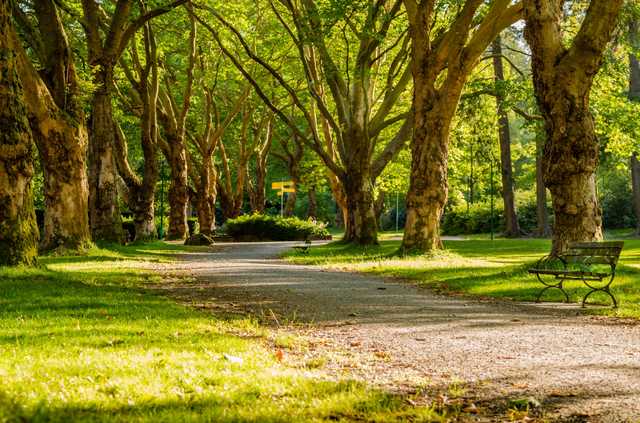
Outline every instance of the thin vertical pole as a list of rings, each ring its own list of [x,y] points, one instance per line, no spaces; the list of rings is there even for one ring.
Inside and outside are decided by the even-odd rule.
[[[160,236],[160,240],[163,240],[163,231],[164,209],[164,197],[165,175],[165,163],[163,160],[162,165],[162,179],[161,200],[161,219]]]
[[[494,236],[494,200],[493,196],[494,196],[493,175],[493,158],[490,162],[490,166],[491,190],[491,240],[493,240]]]
[[[398,226],[399,206],[399,193],[397,190],[396,213],[396,236],[398,233]]]
[[[284,183],[281,187],[281,217],[283,217],[283,205],[284,189]]]

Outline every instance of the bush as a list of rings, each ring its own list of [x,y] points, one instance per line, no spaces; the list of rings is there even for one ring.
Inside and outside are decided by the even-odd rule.
[[[470,205],[468,213],[467,210],[467,204],[461,204],[454,207],[446,212],[443,222],[441,224],[441,230],[443,235],[454,235],[482,233],[487,233],[491,231],[491,207],[490,202],[478,202]],[[504,207],[502,201],[494,201],[494,233],[501,233],[505,231]]]
[[[323,227],[297,218],[282,218],[278,216],[268,216],[255,214],[253,215],[244,215],[232,220],[227,220],[226,224],[229,235],[235,237],[243,235],[251,235],[270,239],[276,241],[290,241],[308,237],[310,235],[318,235],[325,236],[329,235],[328,231]]]

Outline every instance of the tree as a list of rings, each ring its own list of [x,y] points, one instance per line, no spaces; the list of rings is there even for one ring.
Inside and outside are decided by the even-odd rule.
[[[616,25],[623,0],[591,0],[582,24],[570,47],[566,47],[562,32],[563,0],[523,0],[526,25],[524,35],[531,48],[534,91],[538,106],[545,121],[546,140],[544,145],[542,158],[544,183],[551,193],[554,218],[552,253],[564,252],[570,243],[576,241],[590,241],[602,239],[601,224],[602,220],[597,198],[595,174],[598,164],[600,143],[596,134],[594,119],[589,108],[589,92],[595,76],[602,64],[604,51]]]
[[[39,27],[35,27],[25,12],[15,5],[12,13],[42,71],[37,71],[20,44],[16,43],[19,71],[28,107],[28,116],[34,140],[38,148],[40,161],[43,172],[45,208],[45,218],[39,248],[44,251],[59,247],[70,249],[81,249],[91,240],[87,210],[89,194],[86,167],[86,160],[88,143],[85,119],[75,64],[75,57],[71,49],[57,8],[53,0],[35,0],[32,5]]]
[[[382,0],[362,5],[336,3],[326,16],[313,0],[305,0],[299,4],[286,0],[282,0],[283,12],[271,3],[272,10],[297,47],[300,64],[306,79],[311,108],[276,69],[254,53],[239,30],[212,9],[206,8],[239,39],[247,55],[266,69],[291,96],[311,131],[310,137],[268,99],[257,82],[240,65],[235,54],[225,47],[215,29],[200,20],[214,35],[224,53],[236,64],[266,103],[302,140],[304,144],[317,153],[328,169],[333,191],[338,203],[343,203],[347,214],[345,240],[364,245],[377,243],[373,183],[392,157],[408,140],[412,124],[412,113],[407,110],[398,110],[399,102],[412,77],[406,62],[408,39],[405,30],[391,26],[401,11],[402,2]],[[345,48],[337,46],[332,49],[327,41],[328,33],[324,28],[333,26],[336,19],[344,19],[341,29],[346,48],[346,70],[337,65],[339,56],[345,54]],[[393,128],[394,136],[381,136],[387,128]],[[388,74],[386,80],[378,76]],[[394,125],[403,120],[403,125]]]
[[[415,114],[411,144],[412,158],[411,181],[407,197],[407,220],[401,250],[413,249],[428,250],[442,248],[439,232],[439,225],[448,196],[447,166],[449,149],[449,137],[451,126],[462,91],[469,75],[488,46],[505,28],[522,18],[522,3],[510,6],[511,0],[496,0],[485,10],[477,16],[482,0],[467,0],[459,9],[458,13],[445,23],[438,21],[450,17],[448,8],[453,5],[440,3],[437,9],[435,0],[404,0],[409,21],[412,44],[411,53],[411,70],[414,82],[413,109]]]
[[[27,106],[18,73],[11,16],[11,0],[0,0],[0,75],[0,148],[0,246],[2,250],[0,257],[0,265],[34,265],[37,260],[38,230],[36,225],[33,204],[32,180],[34,173],[35,148],[27,118]]]
[[[163,138],[159,139],[162,151],[171,169],[171,180],[168,193],[168,200],[170,205],[169,226],[167,238],[172,239],[183,239],[187,237],[189,231],[187,221],[187,206],[189,198],[188,163],[186,139],[186,120],[191,106],[192,92],[197,54],[196,44],[197,34],[197,26],[194,18],[189,15],[188,28],[189,34],[186,47],[187,55],[186,66],[179,58],[174,60],[168,52],[163,59],[164,86],[160,86],[157,108],[158,119],[164,131]],[[171,82],[178,82],[178,78],[172,75],[170,66],[174,61],[182,65],[185,73],[183,88],[180,92],[182,99],[180,107]]]
[[[118,96],[125,105],[128,111],[140,120],[140,141],[144,158],[144,170],[142,181],[131,168],[127,159],[128,148],[126,138],[119,124],[115,121],[116,147],[115,152],[119,175],[117,180],[120,196],[132,213],[135,226],[135,241],[146,241],[158,239],[154,219],[154,211],[155,189],[158,179],[159,169],[158,165],[157,118],[156,110],[157,106],[159,87],[157,60],[157,46],[155,37],[150,24],[146,23],[144,27],[144,49],[145,59],[143,64],[139,56],[138,47],[135,35],[131,39],[130,55],[133,63],[131,67],[122,57],[120,61],[121,67],[134,90],[129,90],[130,104],[116,88]]]
[[[636,54],[640,45],[640,39],[638,36],[638,17],[634,16],[629,22],[629,41],[631,49],[629,53],[629,87],[628,96],[630,100],[640,101],[640,63]],[[635,231],[628,236],[640,236],[640,163],[637,157],[638,153],[635,151],[630,155],[631,167],[631,176],[634,201],[634,205],[637,222]]]
[[[506,231],[499,237],[508,238],[517,238],[525,235],[520,228],[517,217],[515,202],[515,193],[512,162],[511,155],[511,138],[509,130],[509,122],[507,111],[501,107],[503,100],[502,95],[496,95],[496,101],[498,116],[500,151],[500,157],[504,207],[506,226]],[[496,83],[504,82],[504,77],[502,49],[501,43],[502,39],[500,35],[492,42],[493,64]]]
[[[96,88],[92,94],[91,124],[89,142],[89,192],[91,232],[94,241],[103,240],[122,243],[124,239],[122,230],[116,181],[117,169],[114,151],[115,145],[112,106],[111,101],[114,69],[133,35],[147,22],[157,16],[167,13],[188,0],[177,0],[170,4],[147,11],[142,10],[138,18],[132,20],[132,10],[133,0],[118,0],[113,10],[108,13],[97,0],[81,0],[83,16],[77,15],[73,9],[67,6],[60,0],[58,4],[81,24],[85,32],[87,52],[87,59],[92,71],[92,82]]]

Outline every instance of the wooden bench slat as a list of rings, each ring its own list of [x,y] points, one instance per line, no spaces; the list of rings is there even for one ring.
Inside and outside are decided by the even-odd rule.
[[[583,275],[591,277],[604,277],[608,275],[608,273],[588,272],[574,271],[556,270],[534,269],[529,269],[529,273],[536,274],[556,275],[577,276],[581,276]]]

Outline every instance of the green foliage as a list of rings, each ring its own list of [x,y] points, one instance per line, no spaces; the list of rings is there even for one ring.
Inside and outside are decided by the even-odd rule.
[[[469,206],[469,212],[467,212],[467,204],[462,204],[453,207],[451,211],[448,211],[441,225],[441,230],[443,235],[456,235],[482,233],[488,233],[491,229],[491,207],[490,202],[478,202]],[[505,230],[504,208],[501,201],[495,201],[493,213],[494,224],[494,233],[498,233]]]
[[[311,222],[302,220],[296,217],[288,218],[282,218],[278,216],[268,216],[255,214],[253,215],[245,215],[233,220],[227,220],[227,228],[229,235],[235,237],[243,235],[251,235],[270,239],[276,241],[290,241],[308,237],[310,235],[318,235],[325,236],[329,235],[328,231],[322,226],[314,224]]]
[[[627,171],[611,171],[604,174],[599,179],[599,202],[602,209],[602,223],[603,229],[622,229],[635,228],[637,220],[635,214],[632,188]]]

